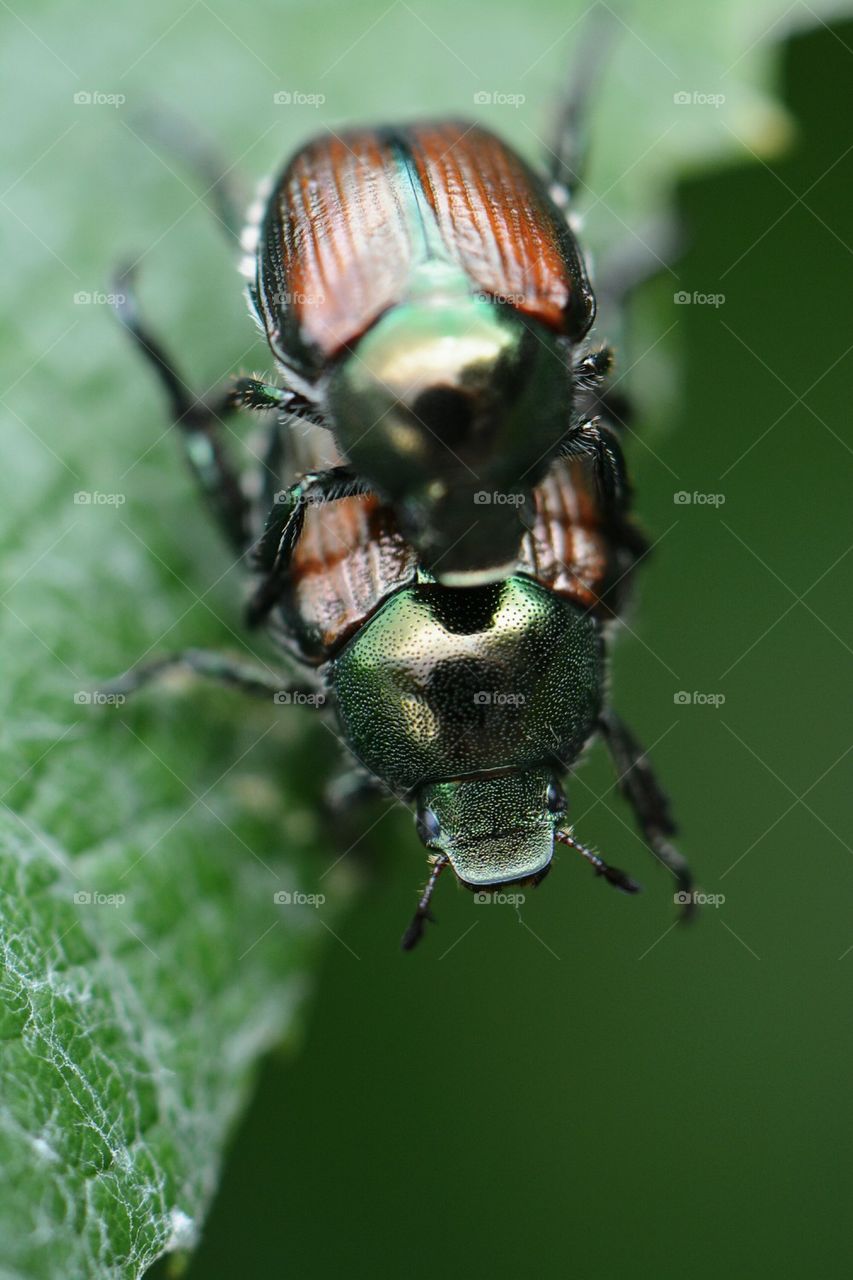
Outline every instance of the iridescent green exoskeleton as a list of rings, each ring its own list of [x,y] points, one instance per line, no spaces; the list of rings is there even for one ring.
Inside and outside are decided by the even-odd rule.
[[[482,889],[513,882],[539,882],[551,865],[556,831],[565,813],[565,801],[558,779],[568,761],[574,760],[594,729],[602,704],[602,649],[598,624],[574,605],[530,579],[515,576],[493,585],[456,591],[435,584],[410,586],[395,593],[330,663],[329,676],[345,738],[361,764],[416,807],[420,837],[471,888]],[[420,915],[409,940],[420,936]]]
[[[469,279],[456,267],[434,260],[414,271],[407,298],[380,318],[358,343],[356,349],[336,362],[328,379],[326,402],[335,427],[335,439],[355,473],[367,478],[395,509],[404,536],[415,546],[422,561],[447,585],[504,577],[516,562],[525,509],[529,512],[532,492],[549,467],[555,441],[566,435],[566,414],[572,398],[572,374],[553,334],[513,310],[472,293]]]
[[[445,853],[461,879],[476,887],[542,875],[550,862],[555,827],[564,809],[553,800],[556,777],[579,753],[594,728],[602,703],[602,655],[598,625],[569,602],[528,578],[516,576],[492,585],[455,591],[435,584],[407,587],[393,595],[331,661],[328,674],[345,738],[359,762],[398,794],[413,798],[431,849]]]

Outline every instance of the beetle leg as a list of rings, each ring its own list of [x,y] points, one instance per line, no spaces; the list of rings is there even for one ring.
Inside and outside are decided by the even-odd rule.
[[[599,85],[603,64],[610,51],[616,24],[606,7],[597,6],[585,22],[565,91],[556,114],[555,125],[547,151],[547,166],[553,197],[558,205],[565,211],[576,197],[578,186],[583,182],[588,146],[588,104],[593,93]]]
[[[574,363],[572,371],[576,387],[585,392],[591,392],[596,390],[600,384],[612,371],[615,359],[612,347],[606,344],[604,346],[586,352]]]
[[[222,440],[222,417],[238,408],[274,409],[294,415],[313,416],[313,408],[297,393],[271,386],[253,378],[237,378],[206,401],[193,396],[174,362],[141,318],[131,270],[127,269],[117,278],[115,309],[118,317],[156,373],[167,395],[173,419],[180,430],[188,463],[222,532],[239,555],[244,554],[252,540],[249,517],[249,503]]]
[[[277,417],[270,422],[263,451],[259,503],[261,510],[270,511],[276,502],[276,496],[280,491],[282,482],[281,478],[285,460],[284,442],[280,419]]]
[[[245,693],[263,699],[289,703],[297,693],[307,697],[317,693],[316,689],[295,686],[287,677],[214,651],[191,648],[162,656],[133,668],[98,689],[98,694],[126,696],[182,667],[198,675],[238,689]]]
[[[241,408],[265,411],[273,409],[292,417],[308,418],[320,422],[320,417],[314,405],[299,393],[286,388],[281,388],[252,377],[240,376],[231,380],[211,399],[205,402],[207,409],[216,415]]]
[[[307,506],[368,493],[371,485],[355,476],[348,466],[336,466],[320,472],[309,473],[283,493],[281,499],[275,504],[256,552],[257,564],[266,573],[247,605],[246,618],[250,628],[259,625],[267,616],[276,603],[289,574],[292,554],[301,534]]]
[[[580,419],[569,433],[563,445],[562,454],[569,456],[584,454],[592,458],[597,480],[607,511],[611,535],[615,543],[626,550],[634,562],[649,551],[649,543],[630,518],[631,489],[618,431],[627,427],[631,414],[631,402],[620,393],[606,388],[598,390],[600,384],[612,370],[614,358],[612,348],[606,344],[600,348],[586,352],[574,363],[573,370],[582,405]]]
[[[615,432],[597,418],[581,420],[569,433],[563,443],[562,452],[564,456],[586,456],[591,457],[607,514],[622,513],[627,509],[630,492],[623,452]]]
[[[324,794],[324,805],[331,817],[337,818],[351,811],[353,807],[361,802],[387,792],[387,788],[379,779],[362,769],[352,768],[339,773],[326,787]]]
[[[600,856],[583,844],[575,839],[571,833],[557,829],[554,833],[555,839],[559,842],[577,851],[593,865],[597,875],[603,876],[608,882],[624,892],[630,894],[640,892],[641,886],[624,872],[607,864]]]
[[[682,903],[682,918],[688,919],[694,912],[693,879],[688,863],[668,838],[676,833],[676,827],[671,815],[668,798],[662,789],[643,750],[619,716],[609,708],[599,717],[599,727],[618,774],[618,786],[632,808],[645,841],[654,855],[674,876],[678,887],[677,899]]]
[[[401,948],[407,951],[412,950],[422,938],[426,922],[435,920],[430,911],[430,901],[440,874],[449,863],[449,857],[445,854],[439,854],[434,860],[430,874],[414,915],[401,940]]]
[[[624,397],[603,387],[614,366],[615,360],[613,349],[609,344],[587,351],[574,362],[572,370],[578,415],[581,420],[591,420],[600,414],[619,427],[625,427],[628,415],[627,403],[623,404]]]
[[[221,425],[215,411],[192,396],[173,362],[140,317],[131,272],[126,269],[116,281],[117,315],[157,374],[168,396],[174,421],[180,428],[189,465],[221,529],[237,553],[243,555],[250,541],[248,503],[237,474],[223,447],[219,429]]]

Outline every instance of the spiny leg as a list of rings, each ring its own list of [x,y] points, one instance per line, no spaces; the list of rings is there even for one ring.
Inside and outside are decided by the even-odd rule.
[[[406,951],[412,950],[422,938],[427,921],[435,920],[430,911],[430,901],[438,879],[441,873],[450,861],[446,854],[438,854],[433,862],[430,874],[414,915],[401,940],[401,948]]]
[[[615,360],[613,349],[609,344],[587,351],[576,360],[573,366],[573,378],[576,397],[576,408],[579,420],[584,421],[594,420],[600,414],[612,427],[627,428],[633,416],[633,407],[628,396],[607,386],[605,381],[613,371]]]
[[[272,409],[305,416],[314,416],[314,409],[299,394],[271,386],[253,378],[240,378],[233,380],[207,400],[196,399],[190,392],[175,363],[141,318],[132,269],[126,269],[118,276],[115,286],[115,312],[143,355],[155,371],[167,395],[173,420],[181,432],[189,465],[221,530],[236,552],[242,556],[252,541],[249,517],[249,503],[222,440],[222,418],[237,408]]]
[[[262,461],[262,469],[259,500],[261,504],[261,509],[268,512],[274,508],[282,486],[282,476],[285,463],[285,452],[281,417],[277,415],[268,428]]]
[[[627,396],[602,385],[612,371],[614,360],[612,348],[605,346],[585,352],[575,363],[573,369],[578,398],[578,418],[563,445],[564,453],[570,456],[586,453],[592,459],[600,491],[605,502],[612,540],[629,556],[629,567],[649,551],[648,541],[630,518],[632,491],[621,446],[621,437],[632,414],[632,406]]]
[[[593,865],[597,875],[603,876],[608,882],[625,893],[633,894],[641,891],[641,886],[624,872],[607,864],[600,856],[583,844],[575,839],[571,833],[557,829],[554,834],[557,841],[577,851]]]
[[[575,385],[577,389],[586,392],[596,391],[602,382],[612,371],[615,359],[612,347],[606,344],[599,348],[595,348],[585,352],[574,362],[572,371]]]
[[[336,466],[323,471],[309,473],[284,492],[271,511],[266,528],[257,548],[257,564],[264,576],[249,602],[246,612],[247,625],[254,627],[263,622],[280,597],[281,591],[289,575],[291,558],[302,531],[307,506],[364,494],[371,491],[370,485],[356,476],[348,466]]]
[[[267,671],[254,664],[241,662],[227,655],[203,649],[189,649],[162,656],[133,668],[99,688],[98,694],[127,696],[183,667],[195,674],[238,689],[251,696],[288,702],[292,700],[294,694],[308,697],[317,691],[309,688],[297,686],[286,676]]]
[[[566,436],[561,449],[562,456],[571,457],[587,456],[592,461],[606,516],[621,515],[627,511],[630,494],[630,488],[624,456],[620,442],[615,432],[599,418],[583,419],[574,425]]]
[[[608,708],[599,718],[599,727],[617,771],[619,788],[632,808],[646,843],[655,856],[674,876],[678,887],[677,899],[682,906],[682,916],[686,919],[694,913],[693,878],[687,861],[668,838],[676,833],[676,826],[672,818],[668,799],[661,787],[642,748],[618,715]]]
[[[546,159],[554,199],[565,210],[575,199],[585,171],[588,146],[588,132],[589,102],[600,81],[603,66],[615,35],[615,19],[605,7],[596,6],[585,20],[567,84],[558,109]]]

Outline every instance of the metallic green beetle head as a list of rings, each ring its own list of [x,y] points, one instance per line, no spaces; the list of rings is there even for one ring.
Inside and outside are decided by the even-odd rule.
[[[428,848],[446,855],[459,879],[470,888],[482,889],[509,882],[541,879],[549,868],[553,854],[555,830],[566,812],[566,800],[552,770],[544,767],[486,778],[425,784],[419,793],[418,832]]]
[[[468,281],[463,292],[453,277],[440,277],[410,299],[387,312],[340,361],[330,379],[327,398],[338,446],[358,472],[394,505],[404,535],[414,544],[424,565],[449,586],[504,577],[517,557],[532,490],[543,476],[568,425],[572,383],[567,358],[553,334],[512,308],[471,294]]]

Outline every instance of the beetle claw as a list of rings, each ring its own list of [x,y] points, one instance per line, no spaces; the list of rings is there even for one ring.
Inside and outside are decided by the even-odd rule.
[[[596,875],[602,876],[611,884],[622,892],[629,894],[634,894],[642,891],[642,886],[626,873],[617,868],[603,865],[595,868]]]
[[[401,940],[401,949],[405,951],[411,951],[423,937],[427,921],[435,923],[435,918],[431,912],[419,910],[412,919]]]

